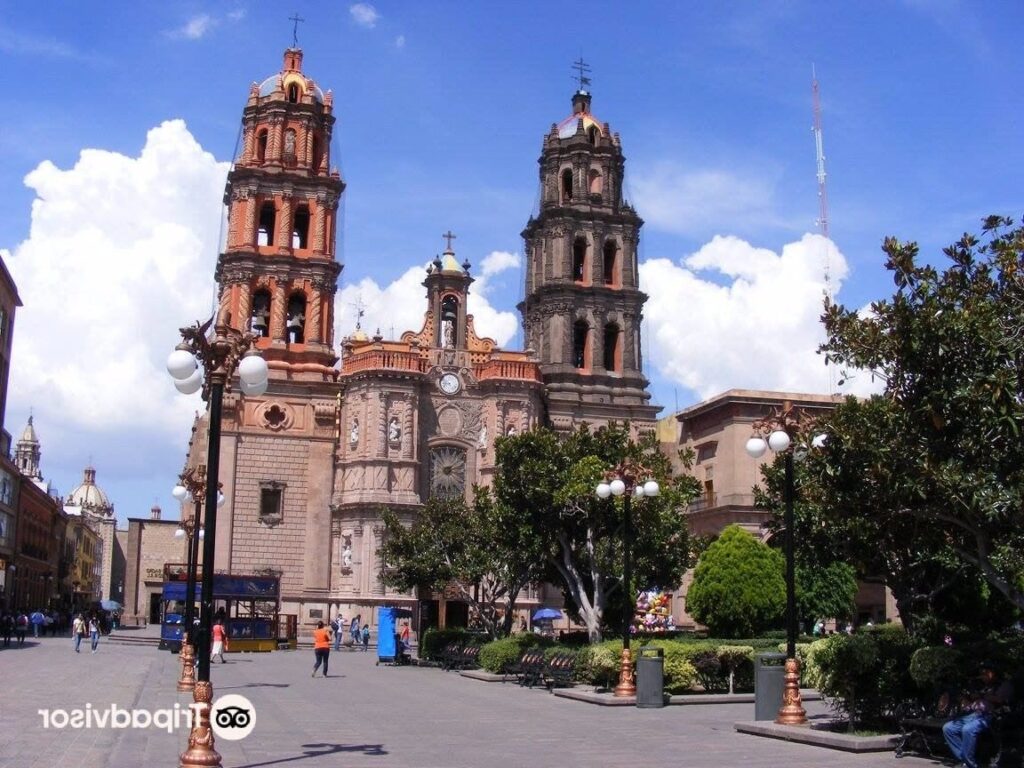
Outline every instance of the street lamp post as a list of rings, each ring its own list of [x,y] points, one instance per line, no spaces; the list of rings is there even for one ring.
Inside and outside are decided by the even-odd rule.
[[[203,387],[203,396],[209,403],[209,426],[207,467],[201,600],[201,618],[196,647],[198,654],[198,679],[193,689],[194,713],[187,749],[180,757],[180,768],[207,768],[220,765],[220,757],[214,748],[214,740],[210,722],[212,691],[210,679],[210,642],[213,612],[213,578],[214,572],[222,400],[225,389],[230,387],[232,378],[237,368],[242,394],[259,395],[267,390],[268,365],[252,347],[255,337],[225,325],[217,325],[209,337],[212,318],[205,323],[180,329],[183,341],[167,359],[167,370],[175,380],[175,387],[184,394],[191,394]]]
[[[784,526],[786,530],[784,549],[786,565],[786,621],[787,643],[783,697],[775,722],[784,725],[806,725],[808,722],[800,691],[800,664],[795,652],[798,630],[795,590],[794,456],[801,459],[806,453],[806,446],[797,443],[810,426],[787,400],[780,412],[753,425],[755,436],[747,440],[746,449],[751,458],[761,458],[768,448],[784,455]],[[812,447],[819,448],[824,447],[825,435],[816,435],[811,442]]]
[[[203,496],[206,483],[206,468],[204,464],[186,469],[180,476],[180,484],[173,489],[172,494],[179,502],[183,503],[190,498],[194,501],[194,511],[190,517],[182,520],[181,527],[174,532],[177,538],[186,537],[187,569],[185,606],[180,656],[182,667],[177,687],[179,691],[189,691],[195,688],[194,604],[199,540],[205,538],[203,530],[197,529],[201,514]]]
[[[626,460],[606,474],[605,478],[595,489],[596,495],[602,499],[607,499],[611,496],[623,497],[624,524],[623,531],[624,566],[623,571],[624,608],[623,625],[623,648],[620,660],[619,681],[613,692],[615,697],[634,697],[636,693],[631,652],[631,628],[634,605],[633,595],[631,587],[632,577],[632,519],[631,500],[634,495],[638,498],[657,496],[661,490],[655,480],[639,481],[639,477],[649,473],[640,465]]]

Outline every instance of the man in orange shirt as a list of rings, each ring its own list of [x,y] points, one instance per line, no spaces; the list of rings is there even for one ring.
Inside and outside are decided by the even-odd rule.
[[[227,650],[227,635],[222,620],[218,619],[212,629],[212,639],[213,641],[210,661],[213,662],[214,658],[219,656],[222,663],[226,663],[224,656],[224,651]]]
[[[313,632],[314,639],[315,663],[313,668],[311,677],[315,677],[318,670],[323,663],[323,676],[327,677],[331,638],[331,633],[329,629],[325,628],[323,621],[319,621],[316,628]]]

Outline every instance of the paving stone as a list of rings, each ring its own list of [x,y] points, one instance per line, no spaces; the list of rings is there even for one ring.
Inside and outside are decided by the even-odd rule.
[[[331,653],[330,677],[310,679],[313,652],[304,650],[254,654],[228,654],[229,663],[212,667],[215,696],[236,692],[252,700],[256,714],[255,732],[243,741],[216,741],[225,768],[344,766],[348,768],[472,768],[490,766],[581,768],[630,765],[699,768],[789,766],[793,768],[903,766],[933,766],[935,762],[910,756],[897,762],[892,753],[854,754],[735,732],[733,723],[753,718],[753,705],[736,703],[642,709],[631,707],[601,707],[555,696],[543,689],[524,689],[513,683],[486,683],[434,668],[375,666],[375,653]],[[0,768],[35,766],[129,768],[176,765],[188,738],[185,730],[169,734],[158,729],[44,730],[37,709],[107,708],[113,703],[125,709],[186,707],[191,697],[174,689],[180,667],[175,656],[150,646],[101,644],[97,654],[74,654],[69,638],[46,638],[17,649],[0,649]],[[822,717],[827,710],[821,702],[808,702],[809,713]]]

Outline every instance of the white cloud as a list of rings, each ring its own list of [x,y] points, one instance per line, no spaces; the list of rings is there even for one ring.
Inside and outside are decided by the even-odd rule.
[[[395,46],[400,49],[404,47],[406,43],[406,39],[404,35],[398,35],[395,39]]]
[[[379,17],[377,10],[371,4],[365,3],[356,3],[350,7],[350,13],[356,24],[367,28],[371,28],[375,27]]]
[[[97,443],[106,435],[132,435],[113,441],[126,460],[112,459],[107,463],[133,464],[128,454],[159,450],[154,444],[183,440],[200,399],[177,394],[164,368],[165,357],[179,340],[177,328],[210,315],[214,291],[213,278],[222,208],[221,201],[228,164],[218,162],[195,141],[182,120],[174,120],[150,130],[138,158],[98,149],[84,149],[73,168],[64,171],[46,160],[26,176],[25,184],[35,192],[29,237],[5,256],[25,306],[18,310],[11,375],[9,412],[34,410],[37,424],[47,425],[49,456],[84,447],[63,445],[70,435],[91,434]]]
[[[227,15],[228,19],[232,21],[240,21],[246,17],[247,13],[246,8],[239,8],[229,12]]]
[[[742,220],[745,224],[774,226],[782,224],[774,213],[775,185],[764,179],[720,169],[685,170],[673,163],[666,162],[649,169],[639,171],[630,176],[629,183],[635,208],[643,212],[644,220],[655,228],[678,234],[703,236],[725,224]]]
[[[676,263],[664,258],[648,260],[640,266],[641,287],[649,296],[645,312],[649,361],[667,378],[705,398],[731,388],[742,388],[805,392],[828,392],[830,375],[816,349],[825,337],[820,321],[825,287],[824,270],[827,257],[833,290],[837,293],[848,272],[845,258],[831,241],[819,235],[805,234],[799,241],[786,244],[780,253],[754,246],[733,236],[716,236],[700,250]],[[866,374],[843,390],[859,394],[872,386]]]
[[[166,36],[172,39],[198,40],[205,36],[219,22],[208,14],[200,14],[189,19],[181,27],[165,32]]]
[[[396,339],[406,331],[418,331],[422,328],[424,315],[427,309],[426,289],[422,284],[426,276],[426,264],[410,268],[396,280],[383,288],[370,277],[344,286],[336,298],[335,315],[339,331],[338,341],[353,332],[356,325],[357,307],[361,305],[365,313],[360,327],[371,336],[379,329],[385,338]],[[467,306],[468,313],[473,315],[477,334],[495,339],[499,346],[505,346],[515,335],[519,328],[519,319],[517,313],[500,310],[492,306],[488,298],[488,279],[521,263],[519,255],[496,251],[484,258],[481,270],[471,288]]]

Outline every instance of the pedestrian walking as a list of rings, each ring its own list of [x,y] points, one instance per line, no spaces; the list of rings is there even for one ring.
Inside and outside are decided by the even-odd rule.
[[[91,643],[91,653],[96,654],[98,645],[100,633],[100,626],[97,618],[94,614],[91,615],[88,623],[88,627]]]
[[[227,635],[222,620],[218,619],[212,629],[212,647],[210,661],[213,662],[215,658],[219,656],[221,663],[226,663],[224,656],[224,651],[228,649],[228,642]]]
[[[357,614],[352,618],[350,626],[350,635],[353,645],[354,646],[359,644],[360,640],[360,630],[361,614]]]
[[[17,644],[20,646],[24,645],[25,638],[28,630],[29,620],[27,615],[22,611],[17,617],[15,625]]]
[[[37,610],[29,616],[33,629],[33,634],[34,638],[39,638],[45,622],[45,617],[43,613]]]
[[[317,628],[313,631],[314,641],[315,663],[312,672],[311,677],[315,677],[318,669],[323,665],[323,676],[327,678],[331,641],[329,629],[325,628],[323,621],[318,621]]]
[[[332,633],[333,631],[334,647],[335,652],[340,651],[342,640],[344,633],[344,623],[342,615],[339,613],[331,625]]]
[[[86,633],[86,623],[82,615],[78,614],[74,620],[72,628],[74,641],[74,648],[76,653],[80,653],[80,645]]]
[[[15,623],[15,617],[8,612],[4,612],[0,617],[0,632],[2,632],[5,647],[9,647],[11,637],[14,631]]]
[[[362,649],[365,653],[368,649],[370,637],[370,632],[369,625],[365,624],[362,629],[361,634],[362,645]]]

